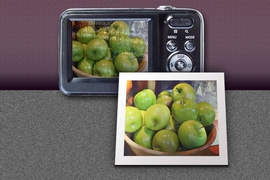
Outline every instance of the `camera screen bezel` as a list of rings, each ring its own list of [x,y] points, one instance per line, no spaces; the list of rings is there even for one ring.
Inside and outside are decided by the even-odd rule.
[[[60,22],[59,47],[60,47],[59,52],[59,83],[60,91],[66,95],[117,95],[118,91],[118,77],[109,78],[95,77],[91,78],[87,77],[74,77],[72,69],[72,62],[71,58],[72,54],[72,21],[92,20],[99,21],[122,20],[141,20],[148,21],[148,59],[155,59],[153,49],[157,49],[156,47],[158,43],[156,38],[157,30],[157,15],[153,14],[148,14],[148,15],[137,12],[137,11],[132,14],[126,12],[122,10],[121,11],[109,10],[109,12],[99,11],[84,12],[81,10],[74,12],[67,12],[62,15]],[[148,61],[148,71],[153,72],[153,66],[152,61]]]

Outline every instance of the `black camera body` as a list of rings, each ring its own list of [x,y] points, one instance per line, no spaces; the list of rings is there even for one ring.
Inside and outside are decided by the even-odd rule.
[[[88,24],[94,24],[95,31],[103,27],[109,27],[114,21],[124,21],[129,25],[130,31],[130,36],[139,36],[145,40],[147,49],[143,57],[144,64],[142,69],[138,73],[141,71],[148,72],[204,72],[204,22],[202,14],[198,10],[187,8],[177,8],[169,6],[161,6],[157,8],[113,8],[115,9],[105,8],[101,9],[95,8],[78,8],[68,9],[61,14],[59,25],[59,85],[61,92],[67,95],[113,95],[118,93],[118,77],[105,77],[107,76],[98,77],[90,74],[85,76],[77,73],[72,57],[72,43],[77,32],[80,27],[76,27],[76,23],[83,22]]]

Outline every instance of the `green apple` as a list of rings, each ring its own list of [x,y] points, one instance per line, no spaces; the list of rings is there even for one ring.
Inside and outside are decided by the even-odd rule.
[[[104,58],[102,59],[113,60],[113,56],[111,51],[109,47],[108,50]]]
[[[140,37],[132,37],[131,40],[132,44],[131,48],[131,52],[133,52],[136,57],[139,57],[143,56],[146,50],[146,44],[144,40],[145,39],[143,39]]]
[[[159,151],[171,153],[177,152],[179,148],[179,140],[177,134],[173,131],[167,129],[163,129],[159,131],[154,135],[152,142],[152,149]]]
[[[104,26],[105,27],[100,27],[100,28],[97,32],[97,33],[100,32],[104,32],[104,31],[109,33],[109,28]]]
[[[175,128],[174,127],[176,133],[177,131],[178,133],[178,130],[181,124],[175,120],[173,116],[172,115],[172,120],[174,124]]]
[[[134,99],[134,106],[141,110],[145,110],[145,111],[151,106],[156,103],[156,96],[154,92],[152,91],[154,90],[148,89],[144,89],[135,94]]]
[[[168,124],[165,128],[166,129],[171,130],[176,132],[176,128],[174,119],[173,118],[171,114],[170,119],[170,120]]]
[[[85,57],[80,61],[78,62],[77,67],[79,70],[87,74],[93,74],[93,68],[96,61],[90,60],[89,58]]]
[[[205,129],[203,125],[199,122],[195,120],[189,120],[185,122],[179,127],[178,134],[178,136],[181,144],[186,148],[188,149],[192,149],[197,148],[202,146],[206,143],[207,139],[207,134]]]
[[[173,89],[172,90],[172,99],[174,103],[177,100],[181,98],[186,97],[194,101],[196,100],[196,93],[194,89],[190,84],[186,83],[180,83],[176,85],[175,85]]]
[[[141,113],[139,109],[133,106],[126,106],[125,115],[125,132],[132,133],[138,130],[142,125],[142,117]]]
[[[86,44],[91,41],[91,40],[95,38],[96,34],[95,30],[90,26],[84,26],[86,27],[82,27],[81,30],[80,28],[76,34],[77,38],[78,41],[84,44]]]
[[[138,69],[139,65],[137,59],[134,55],[133,53],[129,52],[122,52],[115,57],[114,61],[115,67],[118,72],[136,72]]]
[[[123,35],[113,35],[115,36],[111,36],[109,40],[109,46],[113,52],[113,53],[118,54],[120,54],[122,52],[130,52],[132,45],[130,37]]]
[[[166,91],[162,91],[157,97],[157,103],[161,103],[166,105],[170,108],[171,108],[172,102],[172,97],[169,91],[165,90]]]
[[[100,60],[95,63],[93,69],[93,75],[97,76],[106,77],[113,77],[117,76],[117,73],[114,66],[113,62],[110,60],[102,59],[104,60]]]
[[[151,149],[152,149],[152,139],[155,133],[155,131],[151,130],[145,126],[142,126],[140,129],[135,132],[133,138],[134,142],[146,148]]]
[[[180,99],[179,99],[172,104],[172,109],[171,107],[172,115],[177,122],[181,124],[186,121],[189,120],[196,120],[198,116],[198,107],[196,102],[192,100],[185,97]]]
[[[144,120],[145,110],[140,110],[140,111],[142,115],[142,123],[144,126]]]
[[[108,42],[110,37],[109,30],[109,29],[105,27],[101,27],[103,28],[100,28],[97,32],[96,36],[99,37],[103,38],[104,40]]]
[[[114,22],[110,25],[109,30],[111,36],[116,35],[124,35],[129,36],[130,34],[130,29],[127,23],[123,21],[116,21]]]
[[[86,55],[86,50],[87,44],[82,44],[84,49],[84,58]]]
[[[172,96],[172,92],[168,90],[164,90],[162,91],[157,95],[159,96],[163,95],[167,95]]]
[[[73,40],[72,43],[72,60],[73,62],[77,62],[81,60],[84,56],[84,48],[82,44],[78,41]]]
[[[86,55],[89,59],[94,60],[100,60],[104,58],[108,52],[108,46],[107,42],[104,39],[96,38],[94,39],[93,39],[87,44],[86,51]]]
[[[216,112],[214,108],[210,103],[206,102],[200,102],[196,105],[198,105],[198,116],[197,120],[205,127],[210,126],[214,121],[216,116]]]
[[[162,104],[155,104],[151,106],[146,110],[144,117],[144,122],[145,126],[152,130],[157,131],[162,129],[166,127],[170,122],[170,118],[171,114],[170,115],[170,110],[166,105]]]

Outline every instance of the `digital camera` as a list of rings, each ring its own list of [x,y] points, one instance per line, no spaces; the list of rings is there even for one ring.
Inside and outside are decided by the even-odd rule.
[[[157,8],[74,8],[68,9],[60,15],[59,30],[59,87],[62,93],[66,95],[116,95],[118,92],[118,75],[122,72],[191,72],[204,72],[204,22],[202,14],[198,10],[187,8],[177,8],[169,6],[161,6]]]

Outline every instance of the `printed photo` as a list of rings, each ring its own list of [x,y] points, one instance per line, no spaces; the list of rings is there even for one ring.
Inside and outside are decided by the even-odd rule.
[[[119,81],[118,115],[117,124],[116,153],[116,165],[141,165],[178,165],[183,165],[187,164],[194,165],[206,164],[213,165],[221,165],[228,164],[227,151],[225,107],[224,73],[135,73],[121,73]]]

